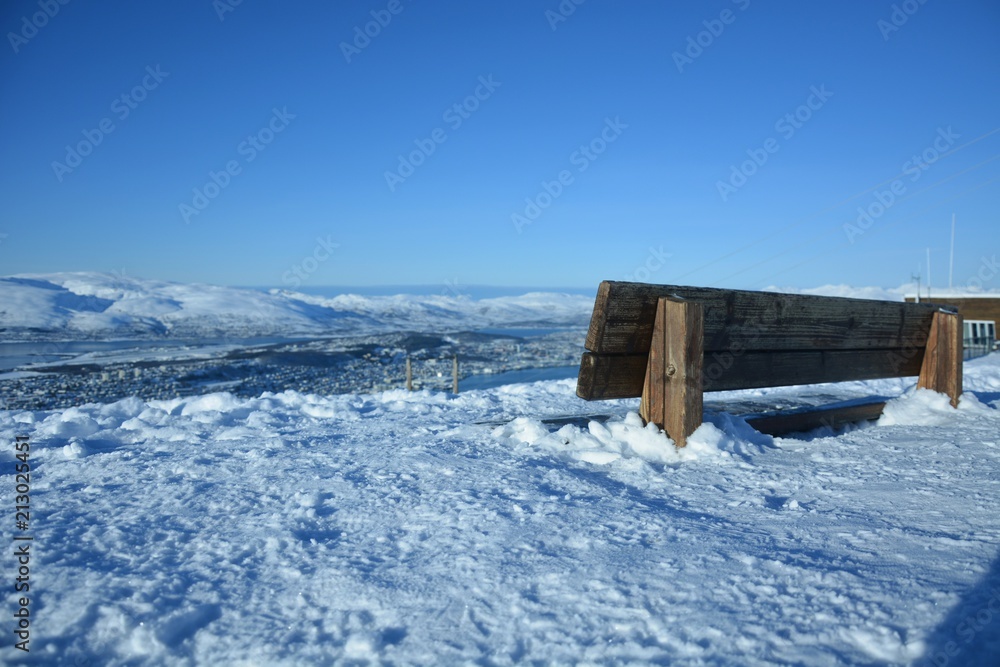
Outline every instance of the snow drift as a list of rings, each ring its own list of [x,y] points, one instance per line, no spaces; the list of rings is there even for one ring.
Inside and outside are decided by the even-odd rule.
[[[576,397],[571,380],[517,385],[459,395],[405,391],[326,397],[289,392],[241,400],[225,393],[150,403],[135,399],[52,412],[0,412],[0,432],[6,443],[26,434],[32,445],[33,626],[29,661],[38,664],[168,665],[437,664],[996,664],[1000,656],[1000,521],[1000,356],[968,363],[961,409],[943,409],[938,396],[910,389],[890,404],[882,421],[845,432],[772,439],[749,430],[741,419],[716,410],[684,450],[677,452],[665,435],[638,422],[635,401],[603,402],[610,419],[574,420],[562,416],[594,411]],[[0,451],[8,498],[12,498],[13,446]],[[876,394],[882,384],[850,383],[848,387]],[[2,538],[11,545],[13,521],[0,522]],[[833,384],[821,389],[827,395],[848,391]]]

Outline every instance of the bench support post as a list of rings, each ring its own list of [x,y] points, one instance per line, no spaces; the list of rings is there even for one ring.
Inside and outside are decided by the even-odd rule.
[[[939,311],[934,313],[927,341],[917,386],[946,394],[950,397],[952,406],[957,407],[962,390],[963,358],[963,327],[961,314]]]
[[[701,304],[662,296],[658,301],[639,414],[647,423],[651,422],[662,428],[678,447],[685,447],[687,438],[701,425],[703,416],[702,366],[703,362],[703,309]]]

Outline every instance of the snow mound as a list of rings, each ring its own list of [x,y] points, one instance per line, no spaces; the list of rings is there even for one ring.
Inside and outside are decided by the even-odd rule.
[[[995,412],[981,403],[972,392],[966,391],[961,395],[957,412],[951,405],[949,396],[926,389],[915,389],[909,393],[887,402],[882,415],[876,424],[880,426],[940,426],[956,423],[960,412],[987,415]]]
[[[558,457],[600,465],[605,465],[624,459],[636,459],[662,465],[676,465],[686,461],[707,460],[725,460],[736,454],[743,456],[760,449],[761,445],[769,443],[771,439],[751,429],[743,420],[726,415],[719,415],[714,418],[716,423],[704,422],[689,438],[686,446],[681,448],[654,424],[644,424],[638,413],[629,411],[623,418],[614,418],[605,423],[590,421],[585,429],[570,423],[553,432],[540,420],[524,417],[519,418],[494,430],[492,435],[514,446],[525,446],[552,454]]]

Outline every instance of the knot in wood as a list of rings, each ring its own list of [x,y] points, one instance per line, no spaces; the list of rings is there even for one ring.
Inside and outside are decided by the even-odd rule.
[[[672,364],[668,364],[665,370],[667,376],[672,376],[676,373],[676,369],[674,365]]]

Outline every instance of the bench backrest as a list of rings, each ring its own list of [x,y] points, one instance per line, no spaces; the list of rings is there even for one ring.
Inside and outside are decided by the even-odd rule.
[[[707,391],[754,388],[919,375],[934,314],[942,309],[939,305],[707,288],[606,281],[600,285],[582,359],[577,390],[578,397],[593,400],[642,396],[659,297],[674,297],[700,304],[703,309],[703,340],[702,389]]]

